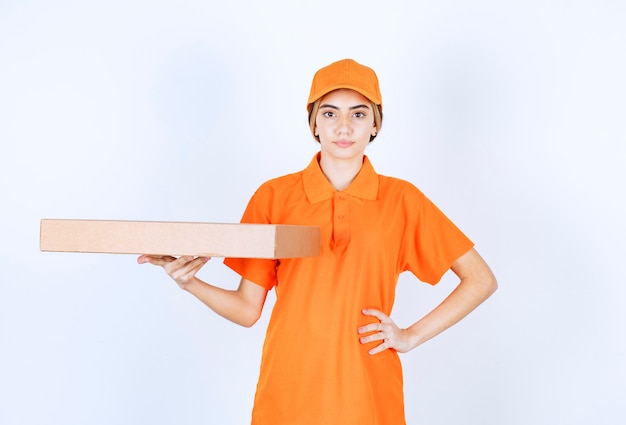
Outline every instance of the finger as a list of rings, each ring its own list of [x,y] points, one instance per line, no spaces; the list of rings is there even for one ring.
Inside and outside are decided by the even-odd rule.
[[[375,317],[381,321],[381,322],[385,322],[390,318],[382,312],[376,309],[363,309],[361,314],[368,316]]]
[[[149,256],[144,254],[141,254],[137,259],[137,263],[140,264],[144,264],[150,261]]]
[[[389,340],[385,335],[383,332],[379,332],[359,338],[359,341],[363,344],[379,341],[383,341],[386,342]]]
[[[183,256],[171,262],[164,267],[166,271],[173,279],[186,279],[196,274],[211,257],[201,257],[195,258],[191,256]]]
[[[208,261],[209,261],[211,257],[201,257],[185,256],[181,256],[173,262],[175,267],[190,267],[199,269]]]
[[[373,348],[368,351],[368,354],[373,355],[377,354],[389,348],[389,344],[387,340],[384,341],[384,342]]]
[[[188,267],[187,266],[192,260],[193,262],[193,257],[185,256],[181,256],[168,263],[163,266],[166,272],[173,277],[179,277],[183,275],[187,272]]]
[[[166,269],[173,271],[175,270],[184,268],[195,260],[195,257],[191,256],[181,256],[177,258],[171,256],[172,260],[173,261],[169,261],[167,266]]]
[[[190,256],[179,256],[175,261],[176,264],[183,265],[192,262],[195,258],[196,257]]]
[[[358,329],[358,333],[360,334],[364,334],[372,332],[381,331],[382,329],[381,323],[372,323],[359,327]]]
[[[194,274],[194,275],[209,261],[210,257],[199,257],[193,259],[185,264],[184,267],[187,271],[187,274]]]
[[[159,266],[162,266],[175,260],[175,257],[169,256],[163,256],[149,255],[143,254],[137,258],[137,263],[142,264],[148,263]]]

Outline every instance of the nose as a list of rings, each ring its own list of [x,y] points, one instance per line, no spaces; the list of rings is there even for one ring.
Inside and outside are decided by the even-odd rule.
[[[352,128],[351,125],[350,117],[348,116],[340,116],[337,122],[337,128],[336,130],[338,134],[350,134]]]

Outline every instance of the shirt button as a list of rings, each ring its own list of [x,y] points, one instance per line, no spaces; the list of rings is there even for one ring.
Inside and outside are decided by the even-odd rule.
[[[339,215],[336,217],[340,220],[343,220],[344,219],[344,215]]]
[[[339,198],[340,200],[344,200],[347,198],[343,195],[340,195]]]

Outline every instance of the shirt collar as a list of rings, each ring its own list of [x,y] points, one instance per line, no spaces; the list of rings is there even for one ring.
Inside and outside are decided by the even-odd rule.
[[[336,190],[327,179],[323,173],[319,164],[319,158],[321,154],[318,152],[313,158],[307,167],[302,173],[304,189],[308,199],[312,203],[320,202],[332,198]],[[378,176],[367,156],[364,156],[363,164],[358,174],[352,182],[344,192],[352,196],[368,200],[376,200],[378,192]]]

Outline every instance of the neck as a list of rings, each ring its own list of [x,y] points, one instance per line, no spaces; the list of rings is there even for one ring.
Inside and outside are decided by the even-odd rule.
[[[319,162],[321,170],[334,188],[340,191],[346,189],[354,179],[361,169],[363,162],[363,156],[344,160],[332,159],[322,154]]]

